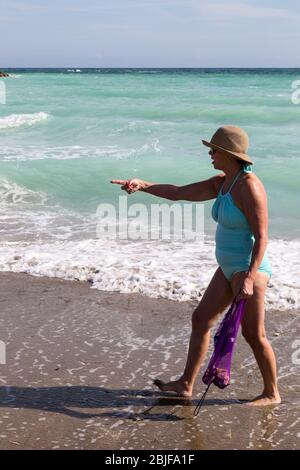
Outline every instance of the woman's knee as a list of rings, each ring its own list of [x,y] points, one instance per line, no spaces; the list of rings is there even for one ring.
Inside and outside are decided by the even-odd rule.
[[[242,334],[247,343],[252,347],[259,346],[263,345],[266,339],[266,334],[264,330],[248,329],[242,329]]]
[[[212,319],[207,318],[204,311],[200,308],[196,308],[193,313],[192,318],[192,327],[203,332],[204,333],[208,332],[212,327],[214,325],[215,321]]]

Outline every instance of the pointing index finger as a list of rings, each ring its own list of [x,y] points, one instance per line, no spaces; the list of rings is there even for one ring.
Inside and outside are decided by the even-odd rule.
[[[124,185],[126,184],[126,180],[111,180],[110,182],[114,184],[120,184]]]

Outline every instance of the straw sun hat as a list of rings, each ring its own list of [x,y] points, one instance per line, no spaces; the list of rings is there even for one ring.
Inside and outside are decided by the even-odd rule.
[[[247,154],[248,149],[249,145],[249,138],[247,134],[244,130],[237,126],[229,125],[219,127],[212,137],[210,142],[203,140],[202,141],[203,144],[211,148],[219,150],[226,154],[226,155],[248,163],[253,165],[253,162]]]

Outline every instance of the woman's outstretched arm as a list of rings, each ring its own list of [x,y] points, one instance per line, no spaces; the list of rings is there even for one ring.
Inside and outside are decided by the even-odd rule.
[[[145,181],[137,178],[126,180],[111,180],[111,183],[121,185],[121,189],[125,190],[130,194],[137,191],[143,191],[158,197],[160,197],[175,201],[179,200],[196,201],[203,201],[216,198],[218,191],[224,179],[224,174],[219,174],[209,179],[183,186],[178,186],[170,184],[162,184]]]

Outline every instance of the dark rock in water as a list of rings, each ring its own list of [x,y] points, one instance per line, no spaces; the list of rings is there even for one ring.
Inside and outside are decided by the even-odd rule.
[[[5,72],[0,71],[0,78],[3,77],[9,77],[9,74]]]

